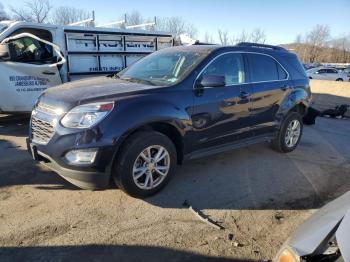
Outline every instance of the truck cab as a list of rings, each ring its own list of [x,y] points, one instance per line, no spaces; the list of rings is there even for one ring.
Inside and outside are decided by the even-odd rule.
[[[2,94],[0,98],[0,113],[17,113],[30,112],[41,93],[48,88],[67,82],[83,78],[99,75],[105,75],[118,72],[148,54],[160,49],[174,45],[173,35],[161,32],[152,32],[144,30],[128,30],[124,29],[72,26],[62,26],[56,25],[6,21],[0,23],[0,69],[2,73],[0,77],[1,84],[0,89]]]

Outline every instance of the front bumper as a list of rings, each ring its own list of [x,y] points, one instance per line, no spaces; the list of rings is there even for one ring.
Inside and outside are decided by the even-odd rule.
[[[103,147],[99,148],[98,157],[92,166],[85,166],[69,165],[62,160],[62,157],[58,159],[51,156],[47,153],[42,150],[43,146],[34,143],[27,137],[27,147],[28,151],[34,160],[47,167],[58,174],[69,182],[83,189],[90,189],[90,190],[106,188],[110,182],[110,178],[112,162],[112,151],[109,147],[105,148]],[[106,156],[108,156],[106,160]]]

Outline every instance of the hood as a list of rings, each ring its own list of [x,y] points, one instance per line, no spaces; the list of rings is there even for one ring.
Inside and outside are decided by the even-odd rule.
[[[340,223],[340,224],[336,232],[336,238],[341,252],[346,261],[350,261],[350,250],[348,247],[350,236],[349,232],[350,230],[350,191],[326,205],[310,217],[306,222],[301,225],[288,241],[288,245],[297,251],[298,255],[302,256],[312,254],[316,249],[335,227]]]
[[[105,77],[97,77],[74,81],[53,87],[46,90],[41,97],[40,100],[50,104],[65,104],[74,105],[108,99],[114,99],[121,96],[140,94],[149,90],[162,88],[161,87],[132,82],[104,76]]]

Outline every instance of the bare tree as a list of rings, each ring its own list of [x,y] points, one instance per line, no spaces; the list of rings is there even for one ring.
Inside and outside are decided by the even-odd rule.
[[[140,13],[140,12],[135,10],[130,13],[127,13],[125,16],[126,20],[126,24],[129,25],[135,25],[142,24],[144,19]]]
[[[218,29],[218,34],[219,40],[222,46],[223,45],[228,45],[229,41],[229,38],[227,30],[224,30]]]
[[[316,25],[313,30],[308,33],[307,35],[306,42],[310,48],[309,53],[310,54],[309,61],[312,63],[318,60],[316,59],[321,60],[319,56],[321,52],[320,52],[323,46],[324,47],[328,40],[330,36],[330,31],[329,26],[325,25]]]
[[[20,20],[30,22],[44,23],[48,21],[48,16],[52,8],[52,6],[49,0],[30,0],[32,1],[28,1],[24,2],[23,8],[15,8],[11,6],[10,7],[11,12],[13,13],[16,20]]]
[[[214,43],[215,42],[213,36],[212,38],[212,34],[211,36],[207,31],[204,36],[204,42],[207,43]]]
[[[300,44],[303,42],[302,35],[300,34],[299,33],[296,37],[294,42]]]
[[[235,40],[236,43],[243,42],[249,42],[250,40],[249,36],[244,29],[241,33]]]
[[[260,28],[257,28],[253,30],[250,35],[250,40],[251,42],[264,44],[266,40],[266,35],[264,31]]]
[[[310,63],[316,63],[324,62],[333,63],[350,63],[350,35],[334,39],[330,39],[330,28],[326,25],[316,25],[311,31],[306,33],[305,38],[300,34],[295,37],[295,42],[287,46],[294,51],[299,57],[303,62]]]
[[[86,11],[85,10],[67,6],[62,6],[55,9],[54,10],[50,17],[51,17],[50,21],[54,24],[63,25],[65,25],[84,20],[91,18],[91,13]]]
[[[4,9],[3,5],[2,4],[1,2],[0,5],[0,21],[7,20],[9,19],[9,17]]]
[[[350,49],[350,39],[346,37],[343,37],[338,40],[339,42],[339,48],[341,52],[341,58],[340,62],[344,63],[349,62],[350,58],[350,53],[349,55]]]
[[[157,30],[166,31],[177,37],[182,34],[187,34],[190,38],[195,38],[197,34],[197,29],[190,23],[180,17],[164,17],[162,18],[157,18],[157,24],[156,26]]]

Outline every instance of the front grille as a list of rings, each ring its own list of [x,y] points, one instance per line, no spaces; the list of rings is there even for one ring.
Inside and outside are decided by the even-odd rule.
[[[32,116],[31,123],[31,130],[33,143],[34,142],[41,144],[47,144],[50,140],[54,134],[54,126],[50,123],[40,119],[34,116]]]

